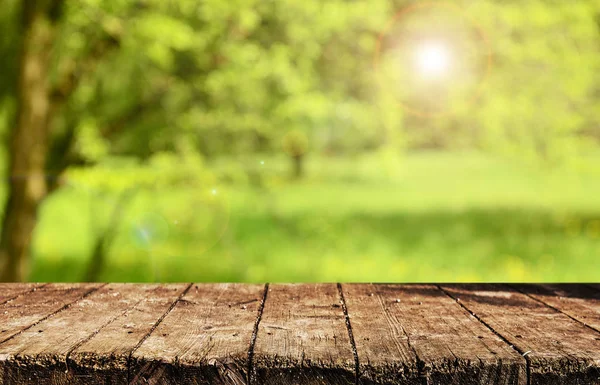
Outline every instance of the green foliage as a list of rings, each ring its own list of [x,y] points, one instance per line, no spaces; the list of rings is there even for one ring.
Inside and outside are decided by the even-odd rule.
[[[397,151],[404,147],[481,147],[547,162],[560,162],[574,158],[597,137],[599,117],[597,72],[600,68],[597,15],[600,6],[595,2],[562,3],[545,0],[529,0],[523,3],[487,1],[453,6],[437,4],[407,8],[408,3],[383,1],[320,1],[309,0],[206,2],[115,1],[88,0],[68,5],[53,62],[52,81],[58,85],[62,75],[77,67],[78,86],[53,131],[60,135],[71,125],[77,126],[80,157],[95,163],[107,155],[129,155],[146,158],[156,151],[173,151],[180,137],[192,142],[206,156],[263,152],[285,152],[282,143],[290,131],[303,131],[313,152],[358,153],[365,150]],[[453,73],[435,89],[429,80],[416,76],[409,60],[425,38],[443,39],[454,53]],[[15,55],[15,39],[3,39],[0,48],[3,55]],[[0,17],[14,21],[19,8],[11,0]],[[116,40],[118,45],[90,61],[98,52],[98,42]],[[378,73],[373,68],[379,36],[383,34]],[[441,116],[414,116],[411,111],[442,111]],[[7,95],[9,77],[2,77],[0,88]],[[2,23],[6,36],[15,34],[10,23]],[[486,73],[488,49],[493,56],[491,71]],[[404,15],[390,23],[399,10]],[[15,60],[1,63],[10,67]]]
[[[142,163],[133,158],[105,158],[93,167],[87,167],[71,168],[65,176],[68,184],[82,187],[106,194],[113,194],[132,189],[163,191],[172,188],[195,188],[202,187],[205,191],[208,186],[214,186],[217,182],[212,172],[208,170],[196,152],[186,149],[178,153],[166,152],[158,152],[152,155],[147,161]]]
[[[153,151],[172,149],[179,134],[198,144],[205,154],[236,153],[268,149],[280,152],[282,139],[290,129],[302,130],[314,145],[327,146],[335,139],[334,147],[361,149],[361,138],[374,143],[382,142],[376,127],[377,111],[374,101],[375,85],[370,80],[370,61],[351,60],[356,55],[368,58],[374,45],[376,28],[386,15],[381,2],[365,20],[367,1],[348,3],[340,1],[326,3],[287,0],[275,3],[243,1],[224,4],[220,2],[147,4],[146,9],[122,13],[133,15],[126,18],[107,9],[100,11],[92,5],[72,8],[67,27],[71,52],[81,51],[85,27],[79,20],[91,9],[115,29],[123,28],[121,49],[102,64],[92,76],[80,88],[74,101],[77,112],[95,115],[99,129],[135,105],[143,104],[148,94],[161,93],[160,102],[151,109],[145,109],[129,124],[128,131],[112,141],[112,150],[146,156]],[[350,135],[340,135],[325,142],[315,137],[325,130],[347,131]],[[344,104],[345,116],[335,113]]]
[[[76,68],[77,87],[53,130],[59,135],[76,125],[79,156],[93,163],[108,155],[129,155],[146,158],[156,151],[173,151],[180,137],[193,142],[204,155],[237,154],[261,151],[280,152],[288,131],[303,131],[312,151],[355,153],[376,148],[396,151],[402,147],[482,147],[551,162],[571,159],[598,136],[599,106],[597,73],[600,68],[597,15],[600,7],[597,2],[562,3],[545,0],[529,0],[524,3],[487,1],[451,6],[426,4],[410,10],[407,2],[337,0],[324,2],[314,0],[169,2],[150,0],[136,2],[87,0],[68,4],[52,64],[52,81],[59,86],[62,76]],[[418,47],[418,41],[441,35],[456,55],[452,76],[438,91],[423,83],[405,63]],[[19,12],[18,1],[8,0],[0,13],[3,38],[0,42],[1,56],[17,58],[16,20]],[[395,61],[388,61],[383,87],[372,66],[380,33],[384,35],[381,60],[397,52]],[[11,115],[12,76],[1,76],[0,100],[4,100],[3,121]],[[438,118],[413,116],[410,111],[430,108],[446,112]],[[14,73],[16,60],[2,60],[1,73]],[[494,57],[489,77],[484,70],[488,48]],[[117,41],[117,46],[102,52],[102,42]],[[483,94],[472,103],[478,86],[483,86]],[[404,14],[390,25],[396,11]]]
[[[538,278],[528,268],[542,268],[547,254],[566,261],[582,250],[590,256],[598,251],[591,240],[550,235],[562,228],[547,210],[592,196],[563,190],[572,181],[566,173],[547,183],[553,191],[542,210],[534,210],[544,189],[530,189],[529,181],[517,169],[475,168],[478,159],[461,162],[461,155],[420,162],[400,158],[398,154],[424,148],[478,150],[514,157],[556,171],[562,167],[598,169],[586,156],[597,151],[600,140],[600,1],[498,0],[423,3],[404,0],[178,0],[84,0],[68,2],[50,62],[52,88],[66,99],[51,123],[52,158],[48,162],[48,173],[63,172],[64,185],[43,209],[36,252],[47,265],[57,256],[61,233],[49,230],[65,211],[76,228],[86,229],[79,214],[87,202],[92,208],[88,219],[102,227],[122,193],[138,192],[120,228],[111,265],[134,272],[150,254],[165,257],[155,261],[165,269],[173,256],[181,256],[179,268],[193,255],[201,255],[198,269],[206,279],[264,280],[269,266],[278,265],[274,278],[285,280],[381,278],[380,266],[389,266],[389,280],[408,279],[409,268],[426,278],[428,270],[419,268],[423,255],[447,255],[447,260],[430,262],[446,266],[441,280],[452,279],[452,261],[466,266],[469,259],[489,255],[493,262],[471,274],[488,279],[498,267],[513,271],[505,277]],[[3,0],[0,17],[0,134],[6,140],[16,108],[20,0]],[[438,83],[416,71],[412,58],[428,39],[441,40],[450,47],[454,62]],[[307,181],[288,183],[289,158],[305,154]],[[572,214],[580,226],[594,228],[596,205],[577,207],[591,216]],[[518,240],[517,233],[530,230],[534,237],[551,237],[546,248]],[[371,274],[359,276],[342,268],[342,254]],[[499,173],[500,182],[487,181],[495,188],[482,189],[487,173]],[[94,231],[80,230],[83,242],[93,243]],[[530,218],[551,224],[540,230],[529,222]],[[445,226],[461,222],[447,239]],[[573,268],[558,278],[572,278],[578,269]],[[228,188],[237,207],[229,211]],[[189,279],[170,270],[169,279]],[[114,270],[109,279],[129,277]],[[470,180],[464,190],[456,187],[462,179]],[[277,263],[278,258],[289,258],[289,267]],[[507,211],[495,206],[518,206],[527,206]],[[86,251],[72,249],[69,253],[80,256]],[[485,218],[499,222],[485,227]],[[399,261],[396,255],[408,255],[408,261]],[[400,10],[404,17],[390,23]],[[417,12],[406,7],[421,6]]]
[[[532,0],[522,3],[510,3],[492,8],[473,10],[481,17],[491,41],[494,57],[494,68],[487,82],[481,103],[472,113],[478,121],[484,145],[530,159],[538,159],[552,163],[572,160],[588,148],[590,137],[583,135],[586,128],[599,125],[597,91],[600,85],[596,75],[600,69],[599,38],[597,21],[598,5],[591,2],[566,3]]]

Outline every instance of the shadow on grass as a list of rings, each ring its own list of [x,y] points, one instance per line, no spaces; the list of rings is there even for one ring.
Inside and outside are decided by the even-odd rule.
[[[441,265],[453,265],[458,269],[469,264],[492,266],[504,263],[503,258],[515,258],[528,264],[536,264],[543,255],[556,255],[559,266],[579,257],[580,266],[564,266],[571,268],[582,268],[584,261],[593,261],[600,249],[600,213],[562,213],[537,210],[515,209],[474,209],[463,211],[397,212],[383,215],[355,214],[342,216],[308,215],[283,216],[251,215],[232,215],[226,242],[222,241],[201,255],[159,256],[155,258],[170,258],[162,264],[169,266],[169,271],[158,275],[149,273],[148,260],[138,259],[125,260],[130,253],[124,245],[113,251],[124,256],[122,260],[113,259],[100,279],[111,281],[188,281],[247,281],[248,277],[244,272],[258,263],[277,273],[266,272],[267,281],[288,280],[282,258],[292,255],[302,255],[306,264],[318,267],[323,254],[355,257],[344,259],[342,263],[355,263],[358,258],[378,258],[378,253],[383,252],[390,258],[398,259],[413,258],[412,263],[430,263],[431,278],[436,277],[436,269]],[[76,281],[81,279],[88,256],[73,256],[69,258],[52,258],[39,251],[31,279],[37,281]],[[294,275],[295,279],[314,282],[314,277]],[[226,254],[230,259],[228,266],[220,262]]]
[[[317,215],[272,218],[260,217],[237,218],[236,224],[237,238],[241,240],[260,237],[263,230],[277,228],[289,239],[304,240],[315,240],[333,238],[352,243],[371,237],[375,240],[382,240],[395,247],[397,252],[404,252],[420,248],[425,244],[434,241],[449,247],[463,247],[480,240],[489,240],[494,246],[494,250],[510,254],[517,252],[521,256],[526,256],[533,248],[537,253],[539,246],[550,245],[560,246],[560,243],[567,242],[564,246],[576,239],[583,239],[600,243],[600,213],[560,213],[515,209],[488,210],[481,209],[452,212],[446,211],[392,213],[383,215],[358,214],[340,217],[325,217]]]

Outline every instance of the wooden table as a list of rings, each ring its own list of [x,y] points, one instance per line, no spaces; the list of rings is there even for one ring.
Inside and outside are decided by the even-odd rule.
[[[0,284],[0,384],[382,384],[439,385],[502,384],[600,384],[600,285],[405,285],[337,284],[282,285],[208,284]]]

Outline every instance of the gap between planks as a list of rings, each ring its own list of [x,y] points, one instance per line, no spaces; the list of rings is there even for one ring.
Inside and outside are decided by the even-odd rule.
[[[135,352],[150,336],[156,329],[170,312],[174,309],[177,304],[190,289],[195,285],[192,281],[177,297],[169,307],[152,326],[148,332],[142,337],[129,353],[127,357],[127,383],[130,384],[131,382],[131,358]]]
[[[256,377],[254,373],[254,364],[253,360],[254,356],[254,351],[259,330],[259,328],[268,294],[269,288],[269,283],[266,283],[264,287],[262,297],[257,312],[257,317],[255,321],[248,351],[248,365],[246,377],[247,384],[252,384],[256,382]]]
[[[360,379],[360,363],[353,332],[347,306],[344,295],[342,285],[341,283],[337,283],[337,287],[343,312],[345,317],[345,321],[354,358],[355,364],[355,384],[359,385]]]
[[[254,350],[265,305],[268,299],[269,283],[264,286],[261,302],[258,309],[248,350],[248,371],[246,380],[248,384],[252,385],[257,382],[254,373]],[[462,308],[514,350],[524,357],[527,367],[527,384],[531,384],[530,362],[526,353],[521,350],[479,317],[478,315],[467,307],[451,294],[439,285],[435,285],[439,290],[452,299]],[[355,374],[356,384],[360,384],[360,370],[359,359],[352,328],[351,319],[345,300],[343,287],[341,283],[337,283],[339,298],[344,313],[345,323],[347,329],[355,363]],[[131,376],[130,369],[130,363],[132,355],[152,333],[164,319],[175,307],[194,284],[190,283],[153,326],[142,338],[131,351],[129,354],[127,373],[129,383]],[[16,334],[0,342],[3,343],[13,338],[24,331],[33,327],[51,317],[69,308],[74,304],[107,285],[103,284],[90,289],[78,298],[63,306],[59,309],[38,320]],[[549,304],[517,289],[513,288],[543,305],[567,316],[577,322],[595,331],[600,333],[597,329],[578,320]],[[30,290],[19,294],[16,297],[27,294],[41,287],[37,286]],[[105,325],[104,325],[89,336],[86,341],[94,337]]]
[[[69,350],[65,356],[65,360],[66,372],[70,371],[69,370],[69,360],[73,352],[96,336],[99,332],[107,326],[114,322],[115,320],[129,312],[131,309],[127,308],[122,311],[123,312],[117,314],[102,325],[96,330],[92,332],[89,336],[78,342],[71,348]],[[137,305],[143,301],[143,299],[141,299],[132,306],[133,310]],[[128,370],[129,373],[129,367]]]
[[[81,296],[66,304],[60,308],[41,318],[34,322],[28,326],[20,330],[16,333],[3,340],[0,340],[0,345],[14,338],[44,321],[69,308],[76,303],[81,300],[87,297],[108,284],[104,283],[90,289],[82,294]],[[36,290],[31,290],[23,294],[28,294],[33,292]],[[76,288],[74,287],[69,290],[70,292]],[[20,295],[14,298],[20,297]],[[46,286],[47,284],[43,285]]]
[[[597,333],[600,333],[600,330],[586,323],[575,317],[574,317],[560,309],[520,289],[516,285],[508,285],[508,284],[503,286],[505,286],[518,292],[543,305],[553,310],[566,316],[576,322],[584,326],[585,327],[590,329]],[[598,291],[595,287],[591,286],[587,286],[593,290]]]
[[[417,366],[417,370],[418,374],[421,378],[421,382],[425,385],[429,385],[429,381],[425,372],[425,368],[426,364],[421,358],[417,350],[411,342],[410,336],[409,336],[404,327],[402,327],[402,331],[405,336],[407,340],[406,341],[408,346],[414,355],[416,360]],[[386,308],[384,304],[384,300],[379,292],[375,291],[375,294],[380,305],[382,310],[388,319],[388,323],[390,322],[389,318],[390,316],[389,312]]]
[[[31,293],[48,285],[49,284],[46,283],[42,284],[34,284],[30,289],[26,289],[17,293],[14,295],[10,296],[10,297],[0,301],[0,306],[15,300],[16,299],[24,295]]]
[[[194,283],[189,283],[189,285],[181,292],[177,298],[169,307],[165,312],[154,324],[151,328],[140,340],[128,354],[127,363],[127,383],[130,384],[131,382],[131,364],[132,356],[134,353],[152,333],[160,324],[169,313],[173,310],[176,305],[186,293],[190,290]]]
[[[167,309],[153,325],[149,331],[138,341],[128,354],[127,365],[127,383],[131,382],[132,375],[131,370],[131,363],[132,357],[136,350],[148,339],[161,323],[171,312],[195,284],[190,282],[186,287],[170,305]],[[267,297],[269,288],[268,282],[263,289],[261,300],[253,327],[253,332],[247,353],[248,355],[248,371],[246,381],[249,384],[254,381],[252,374],[254,370],[253,363],[254,348],[258,334],[259,327]],[[0,344],[9,341],[24,332],[68,309],[74,305],[107,285],[108,284],[104,283],[90,289],[72,301],[66,304],[60,308],[37,320],[15,334],[5,339],[0,341]],[[79,347],[93,338],[116,319],[126,313],[130,310],[129,308],[116,315],[90,334],[83,340],[79,342],[67,352],[65,359],[66,370],[69,371],[69,355]],[[9,302],[14,299],[32,292],[46,285],[37,285],[30,289],[24,291],[12,296],[2,303]],[[135,308],[136,304],[131,307]]]
[[[490,325],[484,321],[473,311],[460,302],[460,300],[441,287],[441,284],[436,287],[453,300],[466,311],[474,317],[478,321],[487,328],[498,337],[511,348],[520,354],[525,359],[526,363],[526,373],[527,377],[526,382],[527,385],[531,385],[531,362],[527,355],[528,352],[524,352],[512,343],[504,336],[497,331]]]

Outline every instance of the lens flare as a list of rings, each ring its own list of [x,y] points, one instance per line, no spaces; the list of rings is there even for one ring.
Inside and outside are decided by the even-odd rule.
[[[492,53],[490,44],[484,30],[460,7],[453,3],[443,1],[435,2],[420,2],[402,9],[395,14],[381,32],[377,41],[373,63],[375,74],[374,78],[379,84],[383,100],[391,101],[408,113],[419,117],[436,118],[463,111],[472,105],[480,96],[492,67]]]
[[[430,78],[439,78],[448,73],[450,66],[450,58],[451,56],[448,47],[442,43],[438,42],[429,42],[416,49],[415,62],[417,70],[424,76]]]

